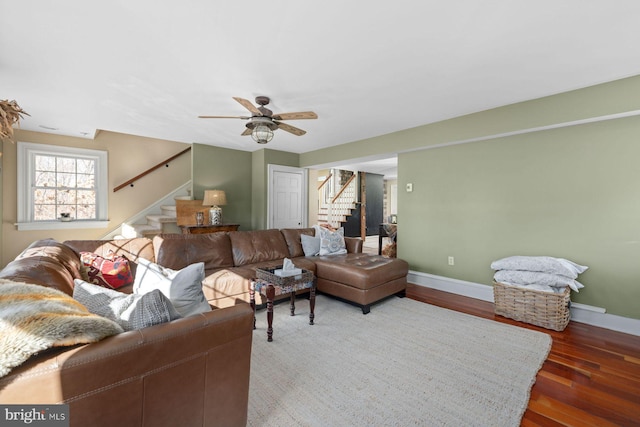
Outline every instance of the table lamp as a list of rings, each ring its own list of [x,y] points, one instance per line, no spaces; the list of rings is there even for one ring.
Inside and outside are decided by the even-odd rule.
[[[210,206],[209,214],[210,224],[213,225],[217,225],[222,224],[222,209],[219,207],[222,205],[226,205],[226,193],[222,190],[205,190],[203,204],[203,206]]]

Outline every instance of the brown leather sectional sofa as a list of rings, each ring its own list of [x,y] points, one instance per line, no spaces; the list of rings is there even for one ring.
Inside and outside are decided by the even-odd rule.
[[[96,343],[49,349],[32,357],[0,379],[0,404],[69,404],[70,426],[245,426],[247,416],[253,322],[253,312],[247,303],[234,306],[108,337]],[[0,272],[0,278],[52,287],[71,295],[73,291],[73,278],[79,278],[80,260],[75,250],[90,250],[106,254],[111,250],[130,259],[133,271],[139,256],[154,260],[152,240],[141,238],[121,241],[86,241],[68,245],[49,240],[35,241]],[[122,290],[127,293],[133,291],[130,286]]]
[[[205,278],[203,285],[205,296],[211,305],[219,308],[234,305],[241,301],[250,302],[249,289],[251,280],[256,277],[256,268],[280,265],[285,257],[291,259],[297,267],[312,271],[317,277],[317,289],[321,292],[335,296],[360,306],[366,315],[373,303],[394,294],[404,295],[408,265],[405,261],[362,253],[362,240],[358,238],[344,238],[348,254],[305,257],[300,237],[303,233],[314,237],[316,231],[312,228],[279,230],[239,231],[224,233],[187,235],[171,234],[156,236],[153,240],[156,262],[168,268],[181,269],[194,262],[205,262]],[[266,303],[266,299],[256,294],[256,304]]]
[[[317,275],[318,290],[357,304],[367,314],[372,303],[394,294],[402,295],[405,289],[408,266],[405,261],[362,254],[362,240],[345,238],[348,254],[342,255],[304,257],[300,234],[315,235],[314,228],[303,229],[247,231],[192,235],[169,234],[157,236],[152,240],[145,238],[106,241],[102,240],[56,242],[52,240],[36,241],[0,272],[0,278],[52,287],[71,295],[73,291],[73,279],[80,276],[79,251],[88,251],[104,255],[114,252],[129,258],[134,276],[138,258],[143,257],[171,269],[181,269],[195,262],[205,262],[204,293],[214,311],[112,336],[97,343],[47,350],[35,356],[0,379],[0,403],[69,403],[71,426],[101,425],[154,426],[246,425],[247,419],[253,316],[249,303],[249,285],[257,267],[278,265],[287,256],[299,267],[311,270]],[[117,290],[131,294],[132,285]]]

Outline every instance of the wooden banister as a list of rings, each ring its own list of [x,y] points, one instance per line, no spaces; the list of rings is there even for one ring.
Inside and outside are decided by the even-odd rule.
[[[319,190],[323,187],[328,183],[332,176],[332,174],[329,174],[322,183],[318,186],[318,190]]]
[[[150,168],[142,173],[120,185],[116,186],[113,191],[116,192],[121,189],[127,186],[133,187],[133,183],[138,180],[164,165],[164,166],[168,167],[168,163],[180,156],[190,151],[192,147],[188,147],[188,148],[180,152]]]
[[[337,194],[333,198],[330,203],[334,203],[339,197],[342,193],[356,177],[356,173],[354,173],[347,181],[342,187]]]

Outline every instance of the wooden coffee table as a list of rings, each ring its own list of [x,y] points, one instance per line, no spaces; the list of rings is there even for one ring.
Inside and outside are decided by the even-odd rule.
[[[314,325],[314,316],[316,283],[316,279],[312,271],[306,270],[302,270],[301,274],[285,277],[276,275],[273,271],[282,267],[256,269],[257,278],[251,282],[250,289],[250,300],[251,306],[254,311],[254,330],[255,328],[255,292],[258,292],[266,297],[267,301],[267,338],[270,343],[273,339],[273,304],[275,296],[290,293],[290,315],[295,316],[295,293],[300,290],[310,289],[310,305],[309,324]]]

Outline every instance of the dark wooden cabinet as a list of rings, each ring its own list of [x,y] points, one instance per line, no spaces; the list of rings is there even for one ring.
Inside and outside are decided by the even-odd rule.
[[[183,234],[203,234],[220,232],[231,231],[237,231],[239,227],[239,224],[222,224],[218,225],[184,225],[180,226]]]

